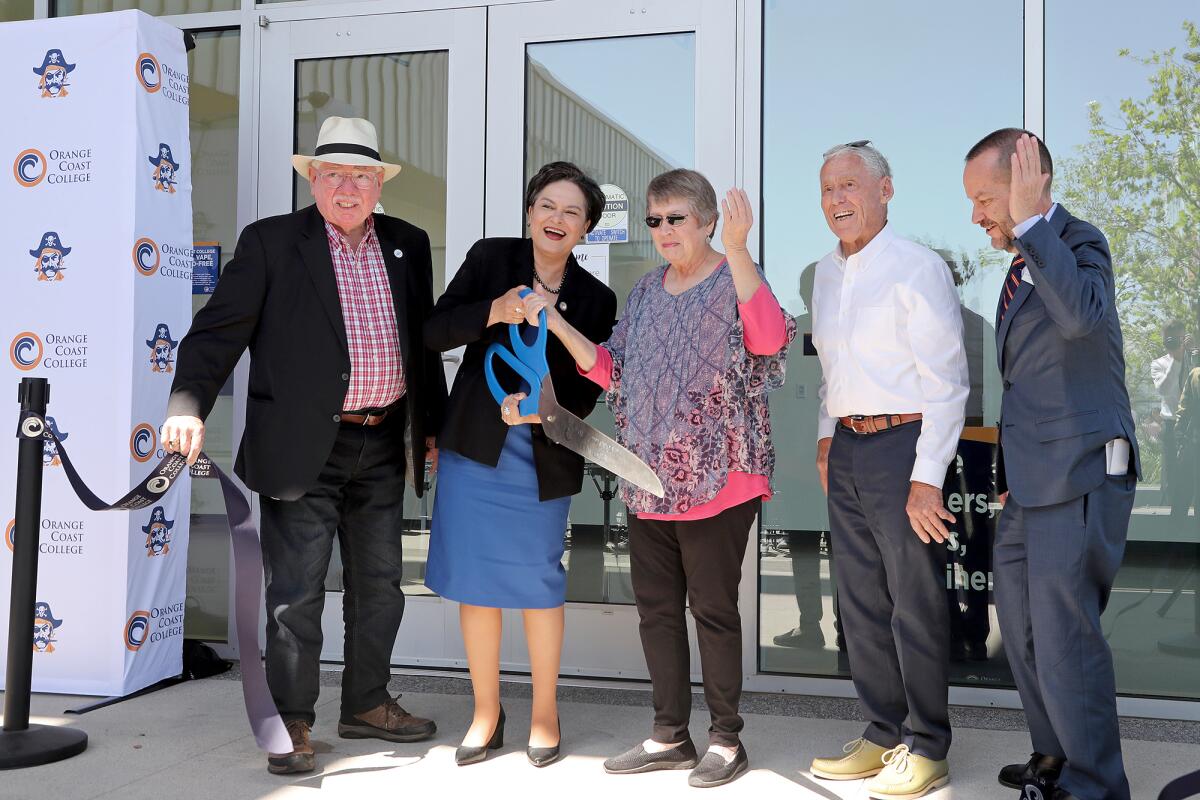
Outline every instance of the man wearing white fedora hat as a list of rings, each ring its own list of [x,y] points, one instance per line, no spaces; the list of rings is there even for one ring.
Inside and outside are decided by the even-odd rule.
[[[288,214],[261,220],[246,227],[215,291],[180,344],[162,440],[166,450],[197,458],[204,443],[204,421],[245,349],[251,355],[245,430],[234,470],[261,498],[261,537],[266,582],[268,683],[292,740],[293,752],[269,754],[268,769],[274,773],[307,772],[316,766],[310,735],[318,693],[324,583],[336,534],[343,564],[345,640],[339,735],[410,743],[435,734],[434,721],[411,716],[387,693],[391,653],[404,609],[401,534],[406,455],[412,460],[416,493],[421,495],[427,454],[436,466],[434,443],[446,402],[446,387],[439,355],[426,349],[421,328],[432,307],[431,253],[427,233],[402,220],[374,213],[384,183],[399,173],[401,166],[381,161],[375,127],[365,119],[331,117],[322,125],[313,156],[293,155],[295,170],[309,181],[316,205]]]

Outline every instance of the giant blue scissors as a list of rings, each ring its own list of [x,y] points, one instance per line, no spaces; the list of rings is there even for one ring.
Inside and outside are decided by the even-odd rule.
[[[540,313],[533,344],[526,342],[518,325],[509,325],[510,348],[497,341],[489,345],[484,355],[484,372],[489,389],[497,402],[501,404],[508,394],[499,383],[494,370],[494,359],[498,357],[514,371],[529,387],[526,397],[518,403],[518,410],[522,416],[539,414],[544,432],[553,440],[612,472],[621,478],[661,498],[664,492],[660,479],[650,467],[632,452],[590,426],[579,417],[559,405],[556,398],[546,354],[548,332],[545,309]],[[524,289],[520,297],[526,297],[532,290]]]

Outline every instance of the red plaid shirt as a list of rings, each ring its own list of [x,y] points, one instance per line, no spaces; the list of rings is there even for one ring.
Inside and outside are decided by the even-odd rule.
[[[376,235],[373,217],[367,217],[366,233],[356,251],[352,250],[346,237],[326,220],[325,225],[346,332],[351,364],[351,375],[342,411],[351,411],[388,406],[403,396],[406,386],[393,301],[380,243]]]

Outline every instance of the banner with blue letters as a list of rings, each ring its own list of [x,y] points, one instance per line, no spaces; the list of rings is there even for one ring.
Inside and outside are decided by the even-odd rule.
[[[0,277],[0,343],[8,348],[0,363],[0,394],[26,376],[47,377],[51,387],[48,421],[100,495],[119,495],[139,480],[161,453],[157,430],[164,416],[179,340],[190,324],[193,261],[187,59],[179,30],[137,10],[0,25],[0,97],[7,112],[0,134],[0,202],[7,212],[0,239],[4,269]],[[53,443],[46,443],[38,584],[31,643],[34,652],[34,691],[121,696],[181,672],[190,487],[167,493],[160,504],[136,513],[89,513],[67,483]],[[12,525],[17,438],[0,435],[0,518],[7,546],[0,548],[0,588],[9,586],[12,541],[27,534]],[[7,637],[8,591],[0,591],[0,637]],[[7,411],[16,419],[15,389]]]

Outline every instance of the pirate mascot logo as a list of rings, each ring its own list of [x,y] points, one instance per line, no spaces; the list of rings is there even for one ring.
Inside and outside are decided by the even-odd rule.
[[[61,466],[61,461],[59,454],[57,441],[49,439],[43,439],[43,466]],[[63,433],[58,429],[54,417],[46,416],[46,423],[50,430],[59,441],[64,441],[70,434]]]
[[[55,631],[61,626],[62,621],[54,617],[48,603],[39,601],[35,603],[32,646],[35,653],[51,653],[55,651]]]
[[[50,231],[43,234],[39,247],[28,251],[35,259],[34,268],[38,281],[53,282],[63,280],[66,267],[64,262],[66,257],[71,253],[72,248],[64,246],[56,231]]]
[[[159,323],[153,338],[149,340],[145,340],[147,345],[151,350],[149,361],[151,365],[151,371],[157,373],[173,373],[173,351],[178,345],[178,341],[172,339],[170,334],[169,327],[166,323]]]
[[[160,143],[158,155],[154,156],[149,156],[148,160],[155,169],[153,175],[156,190],[168,193],[176,193],[177,176],[180,165],[174,161],[171,147],[165,143]]]
[[[60,49],[51,49],[46,52],[41,68],[34,67],[32,71],[41,78],[38,85],[42,98],[68,97],[67,85],[67,75],[76,68],[76,64],[68,64]]]
[[[168,554],[170,550],[171,532],[175,522],[166,519],[164,510],[162,506],[155,506],[152,510],[149,523],[141,528],[146,535],[147,558]]]

